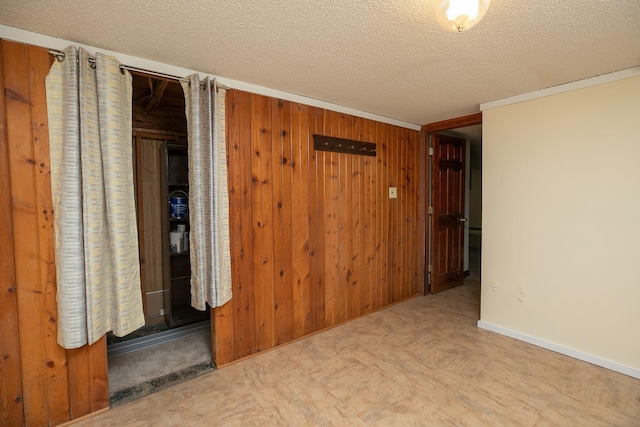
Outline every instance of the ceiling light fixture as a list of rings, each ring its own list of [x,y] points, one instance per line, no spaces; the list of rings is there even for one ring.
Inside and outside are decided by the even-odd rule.
[[[468,30],[477,24],[485,16],[491,0],[437,0],[435,8],[436,16],[441,26],[447,31],[460,33],[464,30]]]

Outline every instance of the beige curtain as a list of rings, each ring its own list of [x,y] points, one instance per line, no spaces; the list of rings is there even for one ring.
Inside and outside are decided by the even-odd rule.
[[[189,142],[188,149],[189,182],[190,186],[189,203],[191,279],[191,304],[195,309],[206,310],[206,302],[212,307],[222,306],[232,298],[229,233],[226,144],[225,123],[225,90],[216,91],[215,83],[208,79],[200,82],[197,74],[189,77],[190,82],[181,82],[185,95]]]
[[[132,89],[130,73],[121,71],[116,59],[98,53],[94,60],[87,52],[70,47],[65,50],[65,59],[52,65],[46,82],[51,154],[51,176],[53,200],[57,281],[58,327],[58,343],[65,348],[77,348],[87,343],[92,344],[110,330],[117,336],[123,336],[144,325],[140,280],[137,232],[134,198],[131,137],[131,107]]]

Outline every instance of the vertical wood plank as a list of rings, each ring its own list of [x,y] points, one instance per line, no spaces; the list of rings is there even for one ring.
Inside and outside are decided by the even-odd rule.
[[[275,333],[275,344],[277,345],[291,338],[293,326],[291,316],[287,316],[287,298],[285,286],[285,275],[291,274],[285,267],[284,250],[288,245],[283,242],[284,213],[287,208],[284,198],[283,182],[284,168],[283,164],[284,154],[284,144],[282,132],[283,109],[284,101],[276,98],[270,98],[271,138],[272,169],[270,173],[273,187],[273,202],[270,207],[272,211],[273,223],[273,266],[272,270],[274,287]]]
[[[212,358],[213,366],[220,367],[233,361],[236,359],[234,343],[234,305],[231,301],[221,307],[211,308],[210,315],[213,320],[213,324],[211,330]]]
[[[351,277],[350,284],[351,300],[348,319],[358,317],[361,313],[361,285],[359,263],[360,255],[359,212],[360,214],[361,194],[359,193],[360,171],[359,163],[362,157],[355,155],[348,155],[348,160],[351,167],[350,173],[347,178],[350,182],[349,190],[351,194],[350,230],[351,247],[350,254],[350,259]],[[358,119],[354,116],[348,116],[347,125],[347,133],[349,139],[354,140],[358,140]]]
[[[300,103],[299,128],[300,139],[299,144],[299,159],[298,168],[300,176],[300,191],[302,203],[300,205],[300,216],[303,233],[301,240],[304,255],[299,266],[299,274],[302,280],[304,321],[303,328],[303,334],[305,335],[314,331],[313,324],[313,312],[316,300],[315,291],[311,284],[310,277],[310,224],[309,209],[310,153],[313,142],[309,132],[309,107]]]
[[[283,184],[283,200],[286,205],[283,209],[283,233],[282,233],[285,280],[284,284],[286,289],[285,314],[288,317],[287,322],[287,336],[293,339],[296,335],[295,330],[296,326],[294,303],[295,305],[294,292],[295,269],[294,266],[294,250],[292,243],[294,228],[293,209],[298,201],[293,195],[293,188],[295,184],[292,167],[294,160],[294,149],[295,139],[293,135],[293,128],[292,117],[296,104],[289,102],[285,102],[283,111],[281,128],[283,135],[283,158],[282,162]]]
[[[253,171],[252,130],[253,126],[251,112],[252,99],[250,93],[240,92],[237,99],[236,114],[238,138],[236,142],[240,148],[240,195],[241,210],[239,224],[241,234],[240,255],[242,262],[240,276],[237,287],[240,297],[237,301],[234,322],[234,342],[236,358],[246,356],[256,352],[256,308],[257,300],[256,295],[253,247],[254,243],[253,224]]]
[[[102,338],[91,346],[85,346],[77,349],[67,350],[69,385],[69,407],[71,419],[78,418],[109,406],[106,343],[106,336]]]
[[[405,209],[404,218],[405,230],[404,234],[406,243],[403,245],[404,265],[403,273],[405,282],[405,290],[403,298],[407,298],[415,294],[415,281],[414,254],[408,250],[414,246],[414,237],[415,225],[413,222],[415,215],[414,203],[416,195],[414,185],[415,181],[413,177],[413,164],[414,160],[413,149],[413,142],[408,131],[403,128],[403,139],[405,140],[406,150],[404,158],[405,166],[404,181],[407,187],[408,196],[405,202]]]
[[[393,213],[394,201],[390,200],[387,193],[388,187],[393,186],[393,172],[392,174],[394,142],[390,130],[390,126],[383,124],[383,131],[385,143],[384,158],[384,167],[383,171],[385,186],[384,193],[385,202],[384,206],[383,227],[383,234],[382,238],[384,251],[383,260],[383,269],[382,273],[385,279],[385,285],[383,291],[383,306],[389,305],[392,302],[391,298],[393,286],[393,279],[389,273],[392,267],[393,259],[392,243],[393,229]]]
[[[394,296],[396,291],[397,283],[395,272],[397,258],[395,240],[397,233],[397,210],[399,202],[398,199],[389,199],[388,242],[388,264],[387,268],[388,284],[386,299],[387,303],[393,303],[395,300]],[[387,165],[389,186],[397,188],[396,159],[398,145],[395,139],[394,129],[390,126],[386,126],[388,145],[388,158]]]
[[[48,421],[54,423],[59,423],[69,419],[67,360],[66,351],[57,344],[57,314],[55,264],[52,196],[51,192],[48,123],[46,104],[45,79],[53,59],[46,49],[30,46],[26,49],[29,57],[31,87],[33,152],[35,165],[35,186],[37,221],[37,227],[39,231],[40,281],[43,287],[43,311],[42,316],[44,339],[48,412]],[[101,364],[106,371],[106,352]],[[104,384],[103,387],[108,390],[108,385]]]
[[[391,303],[393,280],[389,273],[392,268],[393,262],[393,247],[391,243],[393,235],[393,209],[396,201],[388,198],[388,194],[383,194],[384,199],[384,209],[382,229],[383,229],[382,242],[384,255],[382,259],[383,265],[382,273],[384,277],[384,285],[381,304],[385,306]],[[383,124],[382,129],[383,137],[385,142],[383,175],[385,184],[385,191],[389,187],[393,185],[392,164],[393,160],[392,155],[394,149],[390,134],[390,130],[388,126]]]
[[[85,380],[89,382],[91,399],[90,400],[90,412],[94,412],[109,407],[108,369],[107,364],[107,345],[106,336],[103,337],[91,345],[82,348],[89,354],[90,364],[90,370],[89,377]]]
[[[68,363],[70,414],[72,419],[80,417],[90,413],[91,407],[91,394],[89,382],[87,380],[90,376],[90,361],[89,354],[84,347],[77,349],[67,350]]]
[[[291,238],[292,231],[291,218],[292,207],[291,188],[291,172],[290,168],[291,156],[290,103],[277,99],[271,99],[273,175],[273,196],[274,256],[274,276],[276,345],[292,340],[294,336],[294,324],[293,305],[294,301],[292,283],[293,276]]]
[[[228,95],[231,102],[231,108],[227,108],[232,126],[228,127],[232,139],[229,143],[233,148],[234,157],[229,167],[233,167],[233,172],[231,176],[233,187],[239,191],[234,199],[239,204],[234,208],[238,219],[230,221],[234,226],[235,233],[240,233],[233,236],[234,248],[234,268],[236,273],[233,277],[233,303],[234,307],[233,316],[233,348],[235,359],[247,356],[256,352],[256,323],[255,319],[256,301],[254,281],[253,254],[253,183],[252,166],[253,156],[251,138],[252,119],[251,112],[251,95],[245,92],[230,91]]]
[[[344,273],[342,270],[344,267],[344,249],[341,247],[343,235],[341,231],[343,218],[342,217],[344,209],[340,204],[344,197],[344,186],[343,182],[345,165],[343,157],[339,152],[332,156],[332,165],[333,169],[332,178],[335,177],[332,183],[332,192],[335,216],[334,233],[334,240],[333,244],[334,250],[334,302],[334,324],[340,323],[346,314],[346,295],[344,283]],[[342,135],[341,114],[337,113],[332,115],[332,132],[339,137]]]
[[[382,237],[383,233],[382,226],[383,221],[382,218],[384,214],[383,209],[384,198],[382,200],[382,192],[385,185],[383,178],[383,147],[384,141],[380,131],[382,126],[375,122],[372,129],[376,143],[376,150],[377,154],[373,166],[375,169],[376,181],[376,185],[373,190],[376,201],[376,208],[374,222],[374,227],[376,230],[376,239],[374,255],[375,257],[375,270],[374,274],[377,279],[376,288],[376,292],[372,294],[373,304],[375,309],[382,307],[382,302],[381,297],[384,284],[383,279],[381,275],[382,271],[382,256],[383,258]]]
[[[396,290],[394,296],[394,302],[402,300],[405,296],[406,285],[404,272],[405,270],[405,256],[403,244],[405,237],[406,228],[405,223],[405,217],[406,201],[409,196],[408,189],[404,178],[406,170],[406,164],[403,160],[406,153],[406,143],[403,137],[404,130],[396,127],[394,130],[397,147],[396,152],[396,183],[403,196],[397,199],[397,219],[395,227],[397,231],[395,242],[396,250],[396,265],[395,269],[396,285]]]
[[[4,68],[7,61],[14,61],[4,51],[5,41],[0,43],[0,214],[0,235],[4,236],[4,241],[0,248],[0,313],[2,313],[0,324],[0,343],[1,347],[0,370],[0,425],[24,425],[24,419],[20,360],[18,308],[16,293],[17,288],[14,265],[14,239],[12,225],[11,189],[8,139],[7,135],[4,78]]]
[[[380,184],[378,188],[378,193],[381,206],[379,210],[378,225],[380,231],[380,235],[378,244],[380,248],[379,253],[378,278],[379,276],[378,297],[378,307],[384,307],[390,303],[388,296],[389,294],[388,268],[389,256],[388,246],[389,214],[389,206],[388,191],[389,183],[387,163],[388,162],[387,155],[388,151],[387,146],[387,126],[381,123],[376,123],[376,129],[380,143],[380,147],[377,151],[378,157],[378,172],[380,180]]]
[[[410,196],[410,188],[406,182],[407,164],[405,156],[407,151],[407,146],[404,137],[404,129],[397,129],[397,139],[399,143],[398,158],[398,184],[404,194],[399,200],[399,212],[398,219],[399,237],[396,241],[399,255],[397,274],[399,282],[398,291],[396,302],[406,298],[407,283],[405,271],[407,255],[403,244],[406,240],[407,227],[406,224],[406,218],[407,200]]]
[[[324,217],[324,169],[323,152],[318,152],[312,149],[313,140],[309,139],[309,146],[312,154],[310,160],[310,180],[309,185],[310,197],[309,211],[310,223],[310,278],[311,286],[315,287],[316,303],[313,330],[315,331],[326,327],[325,312],[325,278],[324,274],[325,264]],[[309,115],[310,127],[309,131],[310,135],[321,133],[323,127],[322,110],[318,108],[309,108]]]
[[[389,199],[388,210],[387,236],[388,240],[388,262],[387,269],[388,285],[386,298],[387,304],[394,302],[394,294],[396,286],[395,274],[396,261],[395,244],[397,217],[396,215],[398,203],[398,199]],[[389,186],[393,187],[397,187],[395,158],[398,147],[394,138],[393,129],[389,126],[385,126],[387,134],[388,145],[387,158],[387,173]]]
[[[376,178],[376,186],[374,189],[376,200],[376,215],[374,224],[376,229],[376,243],[375,247],[376,267],[375,277],[378,277],[376,294],[372,295],[374,299],[374,306],[378,309],[382,307],[382,293],[385,286],[382,267],[383,259],[386,255],[382,246],[384,231],[383,227],[385,211],[386,199],[385,195],[386,185],[384,178],[383,162],[386,151],[384,148],[385,141],[384,136],[381,131],[383,126],[378,123],[373,123],[373,130],[377,146],[377,156],[374,163]]]
[[[253,154],[252,170],[253,186],[254,273],[254,285],[256,289],[256,351],[262,351],[275,346],[275,320],[273,270],[273,220],[272,216],[273,190],[272,173],[270,105],[267,97],[252,95],[251,110],[251,142]]]
[[[338,167],[337,171],[338,191],[337,203],[338,221],[338,228],[337,232],[338,236],[337,246],[338,252],[338,279],[336,283],[336,288],[337,292],[336,297],[336,323],[341,323],[347,320],[349,300],[348,292],[351,273],[349,267],[350,247],[347,247],[352,236],[347,232],[349,225],[351,208],[344,203],[349,199],[350,194],[349,187],[350,181],[346,179],[350,172],[348,169],[349,160],[346,154],[341,154],[338,154]],[[345,115],[340,112],[337,116],[337,136],[344,138],[345,132]]]
[[[326,276],[327,283],[326,290],[327,300],[325,308],[326,309],[328,326],[337,324],[339,306],[342,302],[338,298],[338,283],[340,263],[339,262],[338,232],[339,198],[339,183],[338,179],[339,171],[339,155],[332,152],[330,153],[325,153],[325,207],[326,222],[325,235],[327,244],[325,248],[325,253],[327,258],[326,267]],[[327,111],[325,114],[325,135],[333,136],[337,136],[337,113]]]
[[[377,286],[377,279],[375,275],[377,235],[377,229],[375,221],[376,215],[376,207],[377,199],[375,190],[376,186],[375,179],[376,163],[375,158],[368,157],[363,161],[365,162],[364,177],[364,188],[363,192],[366,202],[363,206],[364,224],[364,280],[365,284],[364,307],[364,313],[368,313],[375,309],[375,297]],[[372,131],[372,121],[366,120],[364,123],[364,129],[363,140],[370,142],[375,141],[374,135]]]
[[[311,226],[312,218],[309,214],[311,201],[309,184],[312,179],[311,174],[316,169],[311,167],[312,157],[313,138],[309,135],[309,107],[301,104],[296,104],[295,115],[292,115],[292,129],[297,129],[297,134],[294,140],[298,141],[298,157],[297,168],[294,175],[299,187],[297,200],[300,200],[298,215],[300,222],[300,232],[298,246],[302,245],[302,249],[304,256],[300,259],[300,263],[294,266],[298,280],[301,280],[302,286],[304,322],[302,329],[302,335],[307,335],[317,329],[317,317],[318,301],[317,288],[311,281]]]
[[[242,233],[240,220],[242,203],[241,198],[239,126],[237,117],[240,106],[238,101],[239,95],[238,91],[230,90],[226,95],[225,123],[226,127],[226,148],[228,163],[227,175],[228,179],[229,203],[229,213],[230,253],[233,297],[230,302],[221,307],[212,308],[210,312],[212,323],[211,333],[212,357],[213,363],[217,368],[235,360],[234,335],[234,311],[242,300],[241,289],[238,282],[241,276],[242,256]],[[240,340],[244,335],[238,332],[237,336]]]
[[[396,239],[397,259],[396,275],[398,282],[395,301],[399,301],[405,298],[407,284],[405,280],[406,255],[403,243],[405,239],[405,235],[407,228],[405,223],[406,203],[409,196],[409,188],[406,183],[405,179],[406,169],[406,160],[404,156],[406,155],[406,142],[404,139],[404,129],[397,129],[397,135],[396,140],[398,141],[397,158],[397,183],[404,196],[398,199],[398,221],[397,223],[398,235]]]
[[[359,206],[359,198],[355,191],[357,187],[357,160],[358,156],[346,154],[343,157],[346,164],[346,172],[344,177],[345,193],[345,197],[341,202],[341,206],[345,209],[341,213],[344,218],[343,238],[347,243],[344,253],[344,258],[346,262],[346,269],[345,282],[347,298],[346,316],[345,320],[356,317],[358,312],[358,301],[359,297],[358,288],[358,272],[356,266],[356,261],[358,256],[357,225],[357,217]],[[347,115],[344,119],[344,137],[352,140],[356,138],[355,117]]]
[[[38,220],[33,142],[31,100],[29,75],[30,67],[26,45],[3,42],[5,88],[9,165],[10,163],[11,201],[14,235],[21,237],[14,240],[15,264],[16,277],[22,377],[25,412],[25,422],[29,425],[43,425],[48,419],[47,409],[48,401],[45,366],[45,348],[46,339],[43,326],[44,298],[45,289],[41,281]],[[29,307],[31,310],[20,310],[20,307]],[[12,58],[10,67],[7,58]]]
[[[411,285],[410,270],[410,255],[405,245],[410,243],[409,219],[410,200],[412,196],[410,180],[408,178],[410,171],[410,148],[406,136],[407,135],[405,129],[399,129],[399,139],[402,146],[399,157],[399,166],[400,174],[399,179],[405,195],[401,200],[401,214],[400,216],[402,227],[400,246],[401,254],[401,267],[400,271],[401,281],[400,300],[408,298],[409,292]]]
[[[301,104],[295,104],[291,109],[292,159],[290,163],[292,174],[292,241],[292,254],[294,302],[294,336],[299,337],[311,332],[311,327],[309,273],[309,244],[308,191],[308,114],[307,107]]]
[[[359,257],[360,281],[360,300],[359,315],[367,314],[370,310],[370,296],[368,295],[370,287],[370,283],[366,279],[367,259],[366,261],[367,247],[367,233],[370,231],[365,227],[367,220],[367,205],[369,201],[367,198],[366,187],[368,178],[367,173],[370,157],[365,156],[359,157],[358,160],[360,166],[359,183],[359,189],[357,190],[360,195],[361,200],[360,207],[359,223],[360,243]],[[366,136],[366,127],[368,120],[360,119],[358,121],[359,136],[360,140],[369,142]]]
[[[302,259],[305,255],[303,251],[304,242],[303,237],[304,232],[303,227],[304,225],[301,216],[303,212],[301,208],[302,198],[306,195],[301,193],[301,169],[300,148],[302,136],[300,126],[301,105],[296,103],[292,105],[291,114],[291,133],[292,139],[291,156],[289,164],[291,172],[291,203],[292,221],[291,225],[293,230],[289,243],[292,250],[291,254],[292,258],[293,313],[294,335],[297,338],[304,335],[305,312],[304,301],[305,300],[303,280],[301,276]]]
[[[242,307],[247,319],[239,318],[238,326],[246,332],[245,336],[247,341],[244,346],[240,346],[242,352],[238,353],[238,341],[235,342],[236,354],[252,354],[256,352],[256,311],[257,303],[254,266],[254,254],[253,243],[255,238],[253,224],[254,220],[253,195],[253,165],[254,157],[252,149],[253,145],[252,138],[252,127],[260,124],[252,122],[251,106],[252,108],[252,95],[245,94],[243,106],[240,111],[242,115],[240,119],[240,142],[241,146],[242,200],[241,224],[242,230],[242,247],[244,259],[244,269],[242,273],[242,286],[246,287],[245,291],[247,296]],[[251,127],[245,127],[242,123],[250,123]]]
[[[365,228],[366,220],[366,205],[368,201],[366,197],[367,163],[369,156],[354,156],[358,166],[356,183],[357,187],[353,190],[359,200],[357,222],[358,255],[355,261],[357,266],[358,276],[358,282],[357,286],[358,290],[358,303],[356,309],[357,317],[367,312],[370,307],[367,294],[368,294],[369,284],[366,280],[366,233],[369,231]],[[365,137],[365,119],[356,119],[357,140],[369,142]]]

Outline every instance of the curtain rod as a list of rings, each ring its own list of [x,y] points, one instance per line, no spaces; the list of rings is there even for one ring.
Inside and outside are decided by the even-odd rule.
[[[121,70],[125,70],[132,71],[155,76],[178,81],[190,82],[190,80],[186,78],[163,73],[156,72],[149,70],[144,69],[121,64],[120,67]],[[53,56],[54,56],[57,61],[62,62],[65,58],[65,53],[61,51],[50,49],[48,52]],[[216,89],[221,88],[219,89],[230,90],[227,86],[215,82]],[[93,68],[95,66],[95,58],[90,57],[89,62]]]

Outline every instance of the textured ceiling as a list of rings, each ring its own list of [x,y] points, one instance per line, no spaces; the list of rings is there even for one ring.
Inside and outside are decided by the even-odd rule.
[[[493,0],[486,17],[474,28],[461,34],[447,33],[438,26],[433,10],[435,0],[252,0],[193,0],[189,2],[112,0],[0,0],[0,24],[257,85],[305,96],[416,124],[423,124],[479,112],[479,103],[486,102],[640,65],[640,0]]]

